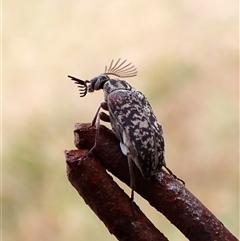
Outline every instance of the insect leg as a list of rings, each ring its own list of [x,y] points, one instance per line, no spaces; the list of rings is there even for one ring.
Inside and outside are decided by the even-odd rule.
[[[175,179],[179,181],[185,186],[185,182],[181,179],[176,176],[166,165],[164,165],[165,169],[169,172],[169,174],[175,178]]]
[[[101,112],[99,113],[99,117],[102,121],[106,122],[110,122],[110,118],[109,115],[105,114],[107,113]]]
[[[99,113],[101,108],[108,111],[108,107],[106,102],[102,102],[98,108],[94,117],[91,124],[93,127],[95,125],[98,117],[99,117]]]
[[[133,203],[134,197],[135,181],[133,170],[133,162],[130,156],[130,153],[127,154],[128,164],[130,177],[130,181],[131,195],[131,199]]]
[[[106,113],[102,112],[100,112],[100,110],[101,108],[105,110],[108,110],[108,107],[106,102],[102,102],[98,108],[94,117],[91,124],[92,126],[96,126],[96,128],[95,141],[93,146],[89,151],[88,153],[92,153],[90,152],[96,147],[98,139],[99,139],[100,124],[100,120],[107,121],[105,122],[110,122],[110,118]]]
[[[131,201],[133,213],[136,214],[136,207],[134,205],[134,190],[136,186],[135,181],[133,170],[133,161],[130,156],[130,153],[128,153],[127,156],[129,169],[130,179],[131,196]]]

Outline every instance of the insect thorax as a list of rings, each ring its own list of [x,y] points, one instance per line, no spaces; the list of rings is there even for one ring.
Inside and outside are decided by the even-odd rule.
[[[106,100],[108,95],[113,92],[117,90],[122,90],[131,91],[133,89],[126,81],[118,79],[111,79],[106,82],[105,83],[103,87],[105,100]]]

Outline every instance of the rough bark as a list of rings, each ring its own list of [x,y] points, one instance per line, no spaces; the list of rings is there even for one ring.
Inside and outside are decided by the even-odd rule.
[[[79,150],[65,152],[68,165],[68,176],[69,180],[86,202],[108,229],[110,233],[114,234],[118,240],[125,240],[156,241],[154,240],[164,241],[168,240],[147,218],[140,210],[137,205],[133,204],[129,198],[119,186],[115,183],[110,175],[106,171],[99,161],[96,160],[92,154],[84,158],[85,151]]]
[[[92,198],[89,184],[90,180],[87,182],[81,179],[88,170],[92,168],[97,172],[105,168],[129,186],[129,172],[126,158],[121,152],[119,146],[119,142],[111,131],[105,127],[101,126],[99,135],[97,139],[97,145],[92,149],[95,143],[96,129],[89,124],[76,124],[74,132],[75,139],[74,142],[79,151],[71,152],[66,152],[66,156],[69,169],[69,180],[78,191],[79,193],[105,224],[109,228],[110,232],[114,233],[112,229],[104,221],[104,215],[113,215],[112,220],[117,219],[121,222],[124,222],[123,229],[119,230],[127,230],[129,225],[122,220],[130,216],[134,218],[130,200],[127,196],[125,201],[118,199],[119,194],[112,199],[113,191],[116,187],[107,188],[109,184],[113,185],[113,180],[106,176],[102,177],[104,185],[100,185],[98,193],[106,192],[108,198],[104,198],[102,203],[98,203],[95,205],[101,209],[103,204],[108,206],[108,212],[102,212],[103,217],[99,215],[99,211],[96,211],[89,203],[94,202],[95,197]],[[189,240],[196,241],[211,241],[215,240],[224,241],[232,241],[237,240],[215,216],[192,194],[184,186],[163,170],[149,180],[143,178],[139,170],[135,166],[134,173],[136,184],[136,191],[160,212],[184,234]],[[115,234],[119,240],[145,240],[139,237],[144,237],[145,233],[141,222],[140,230],[136,231],[134,236],[139,238],[123,239],[118,235]],[[90,157],[99,161],[96,167],[94,163],[87,168],[81,168],[82,162]],[[81,191],[80,182],[84,182],[85,188],[89,188],[89,192],[87,195]],[[70,156],[74,155],[83,159],[79,162],[80,166],[76,165],[77,159],[73,160]],[[147,235],[147,240],[167,240],[159,231],[163,239],[150,239]],[[134,208],[136,216],[139,212],[143,215],[138,208]],[[121,210],[120,212],[116,214],[115,210]],[[73,168],[74,165],[78,167],[77,169]],[[87,154],[90,149],[91,154]],[[122,212],[122,207],[126,211]]]

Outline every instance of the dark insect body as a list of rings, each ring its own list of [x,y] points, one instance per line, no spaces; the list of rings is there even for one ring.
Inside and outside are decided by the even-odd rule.
[[[98,130],[100,123],[100,119],[111,123],[113,133],[114,133],[120,142],[120,147],[123,153],[127,156],[130,175],[130,186],[132,189],[131,197],[133,201],[133,189],[135,189],[135,184],[132,166],[132,160],[141,172],[144,178],[149,179],[159,171],[164,166],[172,176],[180,181],[184,184],[182,180],[177,178],[166,165],[164,157],[164,147],[163,128],[158,122],[149,103],[146,98],[142,93],[131,86],[125,81],[117,78],[112,80],[108,75],[114,75],[121,78],[133,77],[137,75],[136,68],[130,64],[125,64],[126,60],[121,63],[119,59],[114,65],[112,60],[109,68],[106,67],[104,73],[90,80],[81,80],[71,76],[68,76],[78,84],[80,89],[80,97],[84,97],[89,92],[93,92],[97,90],[103,89],[105,102],[101,103],[92,121],[92,125],[96,125]],[[101,107],[105,110],[109,111],[109,116],[105,113],[100,111]]]

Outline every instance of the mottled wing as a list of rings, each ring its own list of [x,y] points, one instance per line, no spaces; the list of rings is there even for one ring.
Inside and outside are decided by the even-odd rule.
[[[109,109],[111,123],[113,131],[119,140],[130,150],[130,154],[133,160],[140,170],[145,178],[149,178],[154,175],[159,167],[165,164],[164,157],[164,143],[162,126],[158,123],[150,105],[145,96],[140,92],[134,89],[130,90],[116,90],[110,93],[107,100]]]

